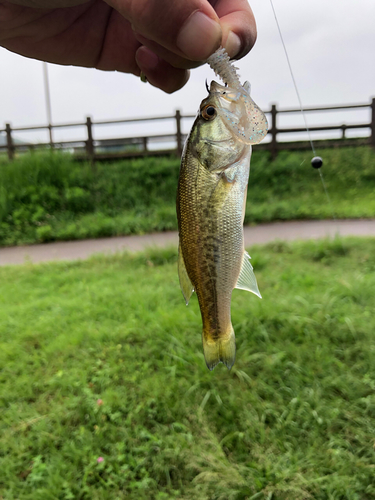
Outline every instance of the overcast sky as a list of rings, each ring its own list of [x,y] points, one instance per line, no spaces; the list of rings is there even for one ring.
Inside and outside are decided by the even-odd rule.
[[[375,0],[273,0],[301,97],[305,106],[359,103],[369,102],[371,97],[375,95]],[[206,78],[210,81],[214,76],[208,65],[192,71],[191,79],[183,89],[172,95],[165,94],[131,75],[55,65],[49,65],[53,123],[83,121],[88,114],[95,120],[173,114],[178,107],[184,113],[195,113],[206,92],[204,83]],[[281,107],[296,107],[298,103],[269,0],[250,0],[258,24],[258,40],[252,52],[237,64],[242,79],[251,81],[253,99],[264,109],[269,109],[271,103],[276,103]],[[0,87],[0,128],[8,121],[14,126],[46,124],[42,66],[41,62],[22,57],[0,48],[0,66],[1,70]],[[323,118],[312,115],[308,117],[310,124],[323,121],[333,123],[338,121],[358,122],[367,121],[370,115],[365,112],[345,114],[341,112]],[[100,131],[100,135],[111,135],[112,129]],[[302,123],[301,117],[293,117],[294,123]],[[133,128],[136,136],[141,128]]]

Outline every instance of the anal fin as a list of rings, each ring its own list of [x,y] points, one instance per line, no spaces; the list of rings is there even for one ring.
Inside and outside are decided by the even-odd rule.
[[[253,268],[250,262],[250,257],[248,253],[244,250],[242,265],[238,280],[235,288],[250,291],[256,295],[260,298],[262,298],[258,288],[257,281],[254,273]]]
[[[187,306],[191,296],[194,291],[194,287],[191,282],[188,276],[182,253],[181,244],[179,244],[178,261],[178,271],[179,279],[181,290],[185,300]]]

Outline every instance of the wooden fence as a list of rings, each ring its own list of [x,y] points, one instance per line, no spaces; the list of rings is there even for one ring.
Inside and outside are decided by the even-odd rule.
[[[182,120],[194,118],[194,115],[182,115],[178,109],[174,115],[143,118],[103,121],[94,121],[88,116],[85,123],[74,123],[47,125],[27,127],[12,127],[8,122],[0,133],[5,133],[6,143],[0,146],[0,153],[5,150],[10,160],[14,158],[15,153],[20,153],[41,148],[47,148],[63,150],[72,152],[79,159],[87,159],[91,161],[108,159],[154,155],[176,154],[180,157],[186,135],[182,131]],[[305,113],[347,110],[366,108],[371,111],[371,118],[368,123],[313,126],[309,127],[310,133],[332,131],[340,131],[341,139],[314,139],[314,143],[318,148],[333,147],[339,147],[351,145],[372,145],[375,149],[375,97],[370,103],[324,107],[310,107],[304,109]],[[266,112],[269,124],[268,142],[261,143],[256,149],[269,150],[274,158],[280,150],[291,149],[310,149],[310,142],[305,140],[285,141],[277,139],[284,134],[306,134],[306,127],[279,128],[278,123],[278,117],[283,114],[300,113],[300,109],[277,109],[276,105],[272,105],[271,109]],[[167,134],[115,138],[98,140],[93,128],[102,125],[115,125],[142,122],[146,123],[173,119],[175,132]],[[86,130],[86,136],[83,140],[53,141],[53,132],[58,129],[70,129],[84,126]],[[49,131],[49,142],[28,143],[14,140],[14,134],[20,132],[37,131]],[[369,136],[361,137],[347,138],[346,133],[352,129],[366,129]],[[150,148],[151,143],[170,143],[172,147],[159,147],[155,149]]]

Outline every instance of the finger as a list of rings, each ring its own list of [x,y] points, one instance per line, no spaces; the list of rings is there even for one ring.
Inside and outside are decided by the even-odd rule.
[[[185,69],[191,69],[197,67],[204,62],[192,61],[182,57],[172,52],[165,48],[161,45],[137,33],[134,33],[136,40],[144,46],[150,49],[153,53],[158,55],[162,59],[168,62],[172,66],[176,68]]]
[[[139,67],[146,77],[148,82],[152,85],[163,90],[167,93],[172,93],[183,87],[189,79],[189,72],[183,69],[174,68],[168,63],[160,58],[149,49],[143,46],[136,51],[136,60]]]
[[[248,53],[255,43],[257,34],[255,19],[251,8],[246,0],[220,0],[212,3],[219,17],[222,30],[222,46],[225,47],[231,58],[239,59]],[[165,48],[161,45],[135,32],[135,36],[139,42],[146,46],[161,58],[165,60],[175,67],[189,69],[197,67],[201,64],[181,57]]]
[[[124,0],[105,0],[131,22],[134,31],[181,57],[195,61],[204,61],[220,46],[222,35],[219,19],[214,10],[207,0]]]
[[[107,22],[107,27],[105,36],[102,42],[101,50],[95,68],[110,71],[115,70],[128,73],[132,73],[138,76],[141,74],[135,58],[135,54],[141,43],[135,38],[129,22],[115,10],[111,9],[111,15]]]
[[[257,36],[257,30],[254,16],[250,6],[246,0],[217,0],[212,4],[220,20],[222,31],[222,44],[226,49],[231,58],[239,59],[247,54],[251,49],[255,43]]]
[[[53,8],[66,8],[83,4],[88,2],[91,0],[54,0],[52,3],[51,0],[7,0],[8,3],[33,8],[42,8],[46,9]]]

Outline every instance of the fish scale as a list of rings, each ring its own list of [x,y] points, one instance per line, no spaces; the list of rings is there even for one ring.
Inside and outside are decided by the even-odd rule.
[[[182,157],[177,196],[177,213],[180,239],[178,267],[181,288],[187,304],[194,290],[197,294],[203,325],[202,339],[206,364],[211,370],[221,361],[230,369],[235,359],[235,336],[231,321],[231,295],[235,286],[260,295],[248,256],[244,250],[243,227],[244,213],[250,164],[251,146],[243,134],[236,133],[237,127],[228,127],[228,116],[232,116],[235,123],[246,131],[246,124],[255,125],[247,116],[253,102],[249,96],[249,103],[244,102],[245,88],[239,95],[239,100],[234,99],[232,89],[212,82],[208,97],[202,101],[200,109],[186,142]],[[260,123],[264,129],[266,121]]]
[[[217,338],[226,334],[230,321],[230,296],[237,280],[235,266],[240,270],[241,262],[234,266],[232,261],[230,267],[228,261],[232,259],[232,255],[241,245],[242,223],[237,220],[238,231],[233,231],[233,227],[236,221],[230,219],[218,197],[212,195],[221,189],[214,174],[207,176],[203,167],[191,157],[191,152],[187,151],[181,170],[179,189],[179,209],[180,241],[188,274],[194,286],[201,308],[203,324],[207,337]],[[198,179],[198,185],[204,184],[205,189],[197,189],[193,178]],[[209,216],[204,217],[204,211],[208,211]],[[227,183],[220,179],[219,183]]]

